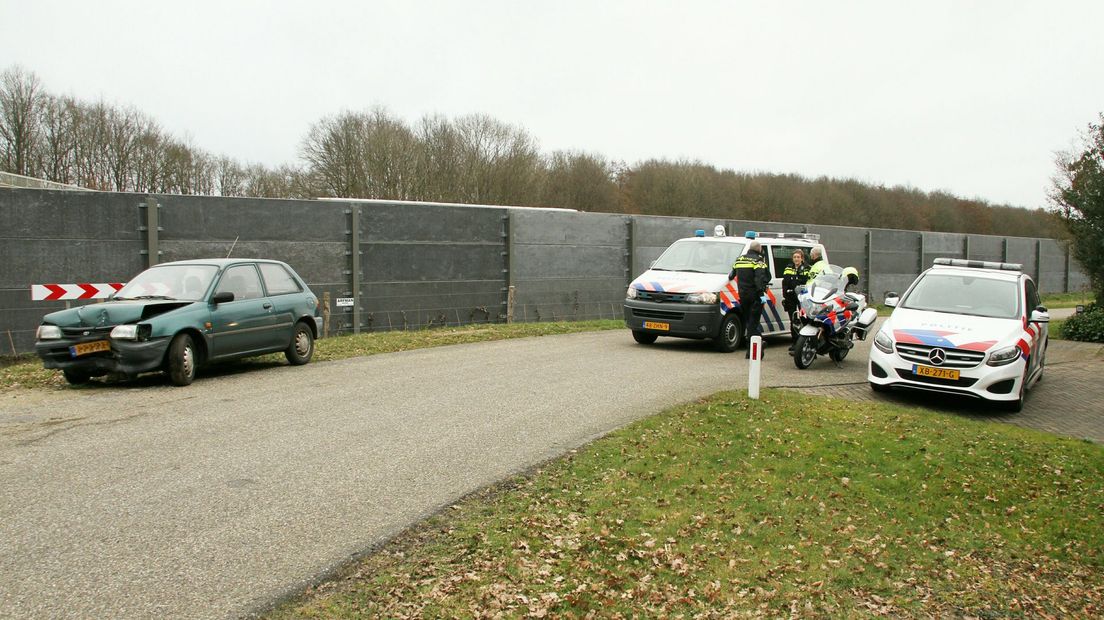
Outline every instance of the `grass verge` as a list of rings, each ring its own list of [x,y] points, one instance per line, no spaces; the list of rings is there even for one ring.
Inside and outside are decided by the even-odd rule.
[[[614,320],[470,325],[461,327],[403,331],[379,332],[327,338],[317,341],[314,361],[326,361],[439,346],[516,338],[625,328],[623,321]],[[44,369],[40,360],[31,354],[13,358],[8,356],[0,366],[0,390],[19,388],[61,388],[67,385],[60,371]],[[255,363],[269,364],[282,362],[284,358],[281,353],[251,359]]]
[[[775,616],[1098,617],[1104,609],[1104,450],[1099,446],[1017,428],[895,406],[814,398],[783,390],[766,390],[761,401],[749,401],[743,392],[722,393],[633,424],[502,488],[464,501],[400,536],[344,573],[273,612],[270,618],[435,617],[714,617]]]

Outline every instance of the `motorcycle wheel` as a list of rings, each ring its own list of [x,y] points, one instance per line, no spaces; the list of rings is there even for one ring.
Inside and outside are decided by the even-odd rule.
[[[817,355],[817,338],[804,335],[799,335],[794,344],[794,353],[793,357],[795,365],[798,369],[805,369],[811,366]]]

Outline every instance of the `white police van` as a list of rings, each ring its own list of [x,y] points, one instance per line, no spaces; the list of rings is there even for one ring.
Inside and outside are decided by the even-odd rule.
[[[805,253],[807,263],[811,248],[819,243],[819,235],[802,233],[749,232],[743,237],[726,236],[723,226],[717,225],[711,238],[702,230],[696,231],[695,236],[677,240],[642,274],[629,285],[624,303],[624,321],[638,343],[652,344],[661,336],[712,340],[716,350],[730,352],[744,345],[744,328],[740,316],[740,301],[735,282],[727,279],[733,263],[744,252],[752,239],[757,239],[763,246],[762,252],[771,272],[771,281],[761,318],[763,336],[788,334],[791,320],[782,307],[782,275],[786,265],[791,264],[793,251],[800,249]]]

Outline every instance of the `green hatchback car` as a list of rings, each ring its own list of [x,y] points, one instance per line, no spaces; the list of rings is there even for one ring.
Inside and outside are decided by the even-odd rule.
[[[281,261],[247,259],[201,259],[160,264],[140,273],[106,302],[46,314],[37,332],[35,347],[46,368],[61,369],[68,383],[81,384],[98,375],[115,374],[132,377],[145,372],[164,370],[176,386],[189,385],[195,377],[197,368],[206,363],[283,351],[291,365],[308,364],[313,354],[315,341],[322,333],[321,307],[317,298],[293,269]]]

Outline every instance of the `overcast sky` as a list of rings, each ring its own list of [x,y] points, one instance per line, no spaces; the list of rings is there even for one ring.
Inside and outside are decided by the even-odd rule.
[[[418,1],[96,1],[0,0],[0,69],[17,64],[37,74],[48,91],[136,106],[200,148],[253,163],[297,163],[298,146],[312,123],[327,115],[379,105],[411,123],[429,112],[451,116],[480,112],[527,129],[545,150],[584,150],[631,163],[648,158],[693,159],[736,170],[854,178],[875,184],[904,185],[1021,206],[1043,206],[1057,150],[1069,149],[1078,133],[1104,109],[1104,2],[794,2],[780,8],[764,2]]]

